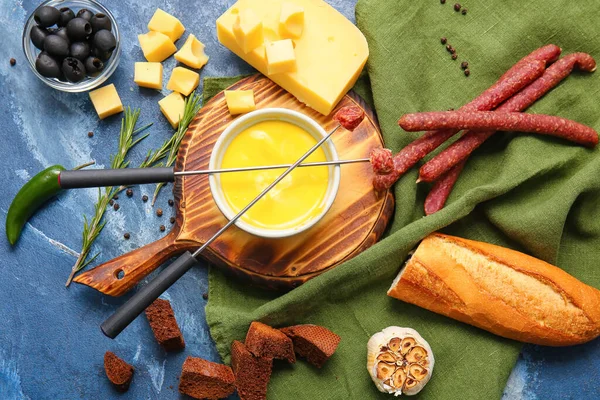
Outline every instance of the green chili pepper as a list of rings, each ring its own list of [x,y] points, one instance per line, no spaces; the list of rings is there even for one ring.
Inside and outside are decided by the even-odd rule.
[[[58,194],[62,190],[59,184],[59,176],[60,172],[65,170],[64,166],[54,165],[42,171],[29,180],[19,191],[13,200],[8,211],[6,219],[6,230],[7,238],[12,246],[16,243],[26,222],[37,210],[41,206],[51,198]]]

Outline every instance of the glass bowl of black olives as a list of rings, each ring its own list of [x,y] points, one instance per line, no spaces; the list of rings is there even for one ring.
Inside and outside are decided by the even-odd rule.
[[[24,28],[22,42],[25,54],[34,73],[46,84],[56,89],[67,92],[83,92],[96,88],[109,78],[116,69],[120,59],[120,35],[115,19],[108,9],[94,0],[49,0],[42,3],[29,17]]]

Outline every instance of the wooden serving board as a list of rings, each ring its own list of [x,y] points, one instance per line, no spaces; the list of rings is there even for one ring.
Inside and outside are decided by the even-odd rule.
[[[233,225],[202,254],[205,259],[238,277],[247,279],[256,285],[279,290],[289,290],[355,256],[375,243],[382,235],[393,213],[394,201],[392,192],[376,193],[372,187],[373,172],[369,163],[342,165],[340,187],[333,206],[322,220],[312,228],[292,237],[280,239],[267,239],[250,235]],[[227,221],[213,201],[207,176],[176,177],[174,196],[177,208],[176,222],[168,236],[96,267],[77,276],[74,281],[90,286],[106,294],[120,296],[137,284],[140,280],[170,258],[186,250],[194,251],[218,231]],[[236,118],[230,116],[222,91],[204,106],[191,124],[181,144],[175,170],[198,170],[207,168],[214,144],[222,132]],[[335,109],[349,105],[358,105],[366,111],[366,118],[355,131],[338,130],[332,137],[340,159],[367,158],[373,148],[382,146],[383,142],[375,115],[358,96],[349,92]],[[283,107],[301,112],[319,122],[328,133],[338,124],[329,116],[324,116],[298,102],[293,96],[262,75],[255,75],[244,79],[231,86],[231,90],[253,90],[257,108]]]

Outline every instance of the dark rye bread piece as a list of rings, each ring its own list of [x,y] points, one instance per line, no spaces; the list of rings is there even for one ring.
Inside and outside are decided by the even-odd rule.
[[[321,326],[308,324],[306,325],[299,325],[282,328],[279,330],[292,339],[294,346],[295,352],[299,355],[307,359],[308,362],[320,368],[334,354],[341,339],[338,335]]]
[[[231,368],[226,365],[215,363],[203,359],[188,356],[183,365],[179,385],[179,392],[197,399],[209,399],[213,400],[225,398],[233,393],[235,389],[235,378]]]
[[[251,324],[246,336],[245,343],[248,350],[258,357],[274,358],[279,359],[284,359],[291,363],[296,362],[292,340],[280,331],[260,322],[254,321]]]
[[[235,376],[235,383],[239,396],[241,400],[263,400],[267,398],[267,388],[271,373],[273,362],[271,358],[257,357],[250,352],[242,342],[234,341],[231,347],[231,364],[233,372]]]
[[[104,356],[104,366],[107,377],[119,392],[126,392],[129,388],[134,372],[134,368],[110,351],[107,351]]]
[[[177,323],[174,313],[169,301],[161,299],[157,299],[145,310],[146,316],[156,339],[163,348],[167,351],[176,351],[185,348],[185,342]]]

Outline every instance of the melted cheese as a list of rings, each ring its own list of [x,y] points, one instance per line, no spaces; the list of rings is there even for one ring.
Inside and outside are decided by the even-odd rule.
[[[289,229],[304,223],[319,215],[322,211],[328,186],[328,167],[307,167],[296,169],[270,191],[241,218],[246,222],[262,229]],[[237,135],[226,149],[221,164],[221,168],[230,168],[293,163],[317,142],[313,136],[296,125],[282,121],[265,121],[256,124]],[[220,180],[225,199],[234,212],[238,212],[248,204],[263,190],[283,173],[285,169],[261,171],[239,172],[221,174]],[[323,149],[318,149],[304,162],[327,161]]]

